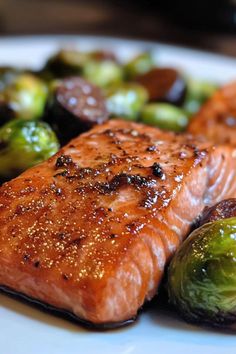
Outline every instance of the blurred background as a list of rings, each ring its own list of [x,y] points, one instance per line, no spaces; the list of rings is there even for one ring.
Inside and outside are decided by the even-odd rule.
[[[221,0],[175,1],[167,0],[163,1],[153,0],[105,0],[101,1],[97,0],[0,0],[0,35],[41,34],[83,34],[112,35],[121,37],[138,38],[153,40],[204,49],[236,56],[236,0]]]

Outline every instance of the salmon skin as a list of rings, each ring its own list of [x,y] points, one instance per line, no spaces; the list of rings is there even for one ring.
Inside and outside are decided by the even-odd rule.
[[[197,114],[195,114],[188,128],[188,131],[193,134],[204,134],[207,138],[212,140],[216,143],[228,143],[232,144],[236,147],[236,81],[227,85],[220,89],[205,103]]]
[[[62,310],[68,311],[80,318],[96,325],[116,324],[134,317],[145,301],[151,299],[156,293],[163,275],[164,267],[189,231],[192,223],[206,205],[212,205],[222,199],[236,196],[235,176],[236,172],[236,151],[229,145],[215,147],[201,138],[197,139],[189,135],[175,135],[136,123],[114,120],[97,127],[73,140],[47,161],[29,170],[0,187],[0,285],[31,298]]]

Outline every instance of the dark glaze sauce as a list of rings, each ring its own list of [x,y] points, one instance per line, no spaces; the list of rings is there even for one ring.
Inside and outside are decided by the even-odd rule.
[[[104,183],[98,182],[87,184],[77,188],[78,193],[85,192],[85,190],[93,190],[103,195],[112,194],[116,192],[123,187],[131,186],[138,190],[142,192],[143,196],[143,200],[140,202],[140,206],[149,209],[157,202],[158,192],[152,187],[156,186],[156,180],[152,178],[152,176],[145,177],[138,174],[133,174],[121,173],[116,175],[109,181]],[[102,173],[105,168],[100,169],[84,168],[80,168],[75,164],[70,156],[64,155],[60,155],[56,161],[55,168],[67,167],[63,171],[58,173],[53,176],[56,177],[60,176],[65,177],[69,180],[82,179],[89,175],[94,177]],[[164,181],[165,177],[164,171],[160,164],[154,163],[155,164],[149,167],[152,171],[153,176],[157,177]],[[107,166],[111,166],[114,164],[119,163],[119,159],[115,156],[111,156],[111,159]],[[137,167],[144,169],[144,167],[137,165]],[[74,168],[71,175],[72,170],[68,167]]]
[[[73,163],[72,158],[68,155],[62,155],[58,157],[56,161],[55,167],[58,168],[62,167],[66,167],[71,164]]]
[[[155,181],[152,180],[148,178],[143,177],[139,175],[130,175],[125,173],[121,173],[113,177],[111,181],[105,184],[97,184],[97,188],[104,194],[111,193],[116,191],[120,188],[124,186],[131,186],[129,185],[136,187],[137,189],[144,188],[144,187],[149,188],[155,185]]]
[[[121,139],[125,136],[127,140],[137,140],[137,145],[141,141],[144,146],[144,152],[151,154],[156,154],[158,162],[161,149],[153,144],[151,136],[134,129],[122,129],[118,128],[114,130],[107,129],[102,132],[97,134],[97,137],[104,136],[108,139],[110,144],[116,145],[117,153],[111,152],[106,161],[99,164],[95,168],[87,167],[81,167],[78,163],[74,162],[70,155],[63,154],[56,159],[55,168],[57,172],[53,177],[65,177],[67,182],[73,182],[77,183],[76,192],[80,194],[84,195],[88,192],[95,192],[101,195],[111,195],[117,193],[121,188],[132,187],[140,192],[140,199],[137,205],[150,210],[157,202],[164,205],[168,204],[169,196],[164,185],[159,184],[163,181],[165,181],[168,176],[163,165],[169,161],[160,163],[156,162],[149,166],[144,166],[139,163],[139,156],[135,154],[131,155],[127,153]],[[176,157],[176,152],[173,151],[173,157],[180,160],[184,160],[191,155],[193,156],[195,165],[199,163],[207,154],[206,150],[198,149],[191,136],[186,135],[186,139],[182,146],[183,151],[178,152]],[[109,168],[126,165],[125,170],[114,173]],[[176,175],[174,178],[176,182],[181,182],[183,175],[178,175],[174,165],[173,171]],[[98,154],[94,159],[98,161],[104,159]],[[173,135],[173,144],[177,136]],[[96,134],[91,137],[96,139]],[[98,181],[95,176],[99,176]]]
[[[164,171],[160,164],[159,163],[155,163],[152,165],[152,169],[154,176],[159,177],[161,179],[165,179],[165,176]]]

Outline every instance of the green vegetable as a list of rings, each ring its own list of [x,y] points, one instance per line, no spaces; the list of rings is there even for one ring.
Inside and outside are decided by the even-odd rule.
[[[53,78],[58,77],[58,78],[67,76],[80,75],[82,71],[83,65],[87,62],[88,58],[88,54],[87,53],[74,50],[61,50],[56,54],[48,60],[44,68],[42,69],[41,74],[44,78],[49,79]]]
[[[124,68],[126,77],[130,79],[134,78],[139,75],[143,74],[151,70],[154,66],[154,61],[152,56],[150,52],[145,52],[140,54],[133,59],[127,63],[125,64]]]
[[[187,92],[186,97],[183,108],[190,114],[193,114],[197,112],[205,101],[213,95],[217,88],[218,87],[214,84],[206,81],[200,81],[191,79],[187,79]]]
[[[107,93],[107,107],[108,111],[112,117],[121,117],[128,120],[136,120],[143,106],[148,99],[148,95],[146,89],[141,86],[141,85],[133,83],[122,83],[124,84],[109,89]]]
[[[109,60],[97,61],[90,60],[84,65],[83,70],[83,77],[93,84],[103,87],[107,87],[107,86],[119,83],[123,80],[123,70],[121,66],[117,63],[113,61]]]
[[[21,119],[17,119],[9,122],[0,128],[0,176],[6,178],[16,177],[15,176],[28,168],[41,162],[56,153],[59,147],[58,141],[53,131],[47,123],[36,121],[28,121]]]
[[[37,119],[43,114],[45,106],[47,95],[47,90],[46,86],[43,81],[31,74],[20,74],[8,85],[0,92],[0,112],[6,112],[5,115],[7,115],[8,119],[15,118],[33,119]]]
[[[236,217],[220,220],[206,224],[193,232],[182,245],[175,255],[169,267],[168,276],[168,286],[169,300],[188,321],[218,325],[226,325],[236,321]]]
[[[16,78],[21,72],[19,69],[11,67],[0,67],[0,92]]]
[[[141,119],[144,123],[158,127],[165,130],[169,130],[177,132],[182,131],[185,129],[188,123],[188,118],[186,114],[182,109],[170,104],[164,103],[150,103],[145,105],[141,113]]]

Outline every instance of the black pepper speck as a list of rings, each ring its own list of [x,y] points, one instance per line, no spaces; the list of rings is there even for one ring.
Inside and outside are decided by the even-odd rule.
[[[161,178],[162,180],[165,176],[163,169],[160,164],[155,162],[152,166],[152,171],[154,175],[155,176]]]

